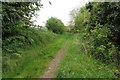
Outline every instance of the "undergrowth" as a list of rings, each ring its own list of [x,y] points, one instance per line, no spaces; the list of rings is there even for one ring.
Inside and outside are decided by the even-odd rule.
[[[14,51],[13,52],[5,51],[3,48],[3,61],[2,59],[3,66],[2,64],[3,70],[3,78],[36,78],[40,76],[44,71],[47,67],[48,63],[53,59],[56,53],[64,44],[67,38],[68,38],[66,34],[65,34],[66,36],[61,35],[57,35],[51,32],[47,31],[37,30],[33,28],[33,30],[31,27],[32,32],[30,37],[31,43],[29,44],[23,44],[25,45],[18,47],[12,45],[14,44],[10,44],[9,47],[7,46],[6,48],[8,47],[8,48],[11,47],[10,49]],[[14,49],[18,50],[15,53]],[[17,42],[16,43],[17,45]]]
[[[83,43],[80,39],[79,41],[80,35],[78,39],[75,39],[77,38],[71,40],[70,45],[66,54],[63,60],[58,68],[56,72],[56,77],[59,78],[116,78],[116,76],[114,74],[114,68],[112,68],[108,66],[107,65],[100,62],[99,62],[95,59],[86,53],[89,53],[87,49],[85,49],[84,42]]]

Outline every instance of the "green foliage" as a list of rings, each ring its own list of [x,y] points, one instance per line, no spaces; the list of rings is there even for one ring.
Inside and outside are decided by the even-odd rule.
[[[18,51],[17,48],[20,47],[21,47],[27,44],[31,44],[32,41],[31,40],[29,37],[32,32],[30,29],[31,26],[33,26],[33,21],[32,23],[31,19],[35,14],[36,16],[35,12],[38,10],[40,10],[41,6],[42,6],[40,2],[2,2],[2,19],[3,17],[2,24],[2,34],[3,38],[2,36],[3,42],[3,51],[6,51],[10,53],[13,53]]]
[[[77,27],[77,29],[81,29],[88,20],[90,18],[90,14],[84,7],[82,8],[81,8],[79,12],[77,14],[75,18],[75,27]]]
[[[2,64],[3,76],[7,78],[12,78],[16,76],[20,75],[19,78],[20,76],[21,70],[23,70],[23,76],[24,74],[24,70],[23,68],[27,67],[29,68],[27,69],[31,70],[36,67],[36,66],[39,63],[41,64],[42,61],[39,62],[36,65],[35,65],[34,60],[36,60],[36,56],[38,57],[38,61],[41,59],[41,54],[39,57],[38,55],[40,51],[41,50],[50,42],[54,40],[55,40],[56,34],[53,33],[45,30],[40,30],[36,28],[33,28],[33,26],[35,26],[31,20],[32,17],[36,15],[35,12],[39,10],[40,10],[41,6],[42,6],[40,2],[2,2],[2,14],[3,19],[2,24],[3,35],[2,33],[3,38],[2,43]],[[53,52],[48,49],[47,48],[48,52],[46,54],[50,52],[51,53],[50,56],[53,56],[54,51],[58,50],[60,45],[62,45],[61,43],[57,48],[53,47],[50,49],[57,49],[53,51]],[[32,68],[29,67],[25,65],[31,62],[30,66],[34,64],[35,66],[32,66]],[[29,73],[28,75],[25,71],[26,75],[23,77],[29,77]],[[42,69],[40,68],[42,71],[43,69],[43,67],[47,65],[45,63],[42,67]],[[48,63],[50,60],[50,58],[48,58],[47,61]],[[25,69],[28,73],[29,72],[28,70]],[[39,73],[40,72],[36,73],[38,75]],[[44,53],[45,51],[41,52]],[[37,50],[36,48],[37,46]]]
[[[18,49],[23,48],[26,46],[32,46],[38,44],[45,44],[46,45],[47,44],[46,40],[50,41],[54,40],[54,39],[56,35],[55,34],[48,31],[40,30],[33,28],[29,28],[28,31],[29,29],[29,33],[26,39],[24,38],[26,37],[20,36],[14,36],[7,38],[4,40],[3,41],[3,52],[11,54],[16,53],[22,54],[20,53],[22,52]]]
[[[33,15],[35,15],[35,12],[40,9],[41,5],[40,2],[2,2],[2,15],[3,19],[2,24],[2,31],[3,39],[7,38],[11,36],[23,35],[26,36],[28,27],[32,26],[32,24],[33,26],[32,21],[30,21]]]
[[[49,30],[55,33],[61,34],[64,33],[65,30],[64,25],[61,20],[57,19],[58,18],[51,17],[51,18],[47,20],[46,26],[48,29]]]
[[[119,55],[119,44],[118,40],[120,39],[119,33],[120,34],[119,22],[115,21],[118,20],[120,17],[120,15],[118,15],[120,11],[119,12],[120,8],[120,2],[116,3],[112,3],[108,2],[109,3],[91,3],[87,4],[86,8],[88,9],[91,14],[90,20],[89,21],[90,25],[88,24],[86,24],[90,26],[89,28],[89,32],[87,31],[89,35],[92,39],[90,40],[93,42],[92,46],[94,46],[94,51],[92,51],[92,54],[96,56],[94,57],[97,57],[97,59],[100,59],[107,63],[114,62],[118,63],[119,59],[116,60],[117,57],[113,59],[113,56],[117,55],[118,57]],[[87,6],[92,5],[92,8],[91,8]],[[111,19],[112,17],[112,21]],[[92,48],[91,50],[93,50]]]
[[[92,8],[87,7],[88,10],[90,10],[91,16],[90,20],[91,28],[95,28],[93,27],[97,24],[95,23],[99,23],[99,24],[104,26],[105,27],[109,28],[111,32],[111,34],[109,35],[112,35],[108,37],[110,37],[110,41],[111,39],[115,44],[120,45],[119,41],[120,39],[120,34],[119,36],[120,32],[120,28],[119,25],[120,27],[118,20],[119,22],[120,17],[119,12],[120,14],[120,2],[116,3],[115,2],[111,3],[112,2],[108,2],[104,3],[92,3]],[[89,5],[90,4],[86,5],[89,6]],[[112,39],[115,38],[117,39]]]
[[[120,47],[120,29],[120,25],[118,21],[120,20],[120,2],[117,3],[113,2],[101,2],[97,3],[93,2],[90,2],[80,9],[77,13],[74,20],[75,20],[74,30],[77,32],[78,30],[82,36],[82,39],[87,41],[86,45],[88,45],[89,54],[90,52],[95,58],[104,62],[108,64],[112,64],[114,63],[118,68],[120,65]]]
[[[28,45],[23,48],[19,49],[22,51],[22,54],[14,53],[11,55],[8,54],[4,55],[3,56],[3,66],[2,64],[3,68],[2,67],[3,71],[2,77],[5,78],[37,78],[41,76],[44,72],[48,66],[50,62],[55,56],[58,51],[64,44],[68,37],[67,36],[65,33],[64,35],[66,35],[66,36],[60,35],[56,35],[56,37],[53,33],[46,31],[38,31],[40,30],[36,31],[37,34],[32,35],[32,37],[34,37],[35,42],[37,39],[39,41],[35,43],[37,44],[31,45],[33,46],[28,46]],[[36,37],[37,36],[38,36],[40,37]],[[35,30],[33,31],[35,32]],[[38,34],[39,32],[39,36]],[[36,40],[35,39],[36,38]]]
[[[72,36],[69,42],[70,42],[68,49],[66,53],[67,53],[64,57],[61,63],[56,72],[56,78],[116,78],[116,76],[114,75],[114,71],[113,67],[112,70],[108,65],[102,64],[104,63],[99,62],[92,57],[91,57],[87,54],[85,54],[86,52],[83,47],[82,44],[86,43],[85,42],[85,41],[83,42],[80,35],[79,38],[76,39],[76,36]],[[81,40],[79,40],[80,38]]]

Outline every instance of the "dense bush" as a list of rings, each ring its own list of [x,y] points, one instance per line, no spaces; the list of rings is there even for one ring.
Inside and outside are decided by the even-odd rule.
[[[27,38],[25,38],[22,36],[14,36],[7,38],[4,40],[3,41],[3,51],[4,51],[11,54],[16,53],[21,53],[19,49],[22,48],[29,46],[37,45],[44,44],[44,45],[47,44],[47,41],[53,41],[54,37],[55,39],[55,34],[48,31],[36,29],[34,28],[30,28],[28,29],[29,33],[27,34]]]
[[[40,2],[2,2],[2,19],[3,17],[2,24],[2,32],[3,46],[2,44],[3,48],[3,51],[6,51],[11,53],[16,52],[17,47],[21,47],[25,45],[25,44],[29,44],[31,43],[30,34],[31,33],[32,33],[30,29],[31,26],[33,26],[33,21],[32,23],[31,18],[36,14],[34,13],[38,10],[40,10],[41,6],[42,6]]]
[[[2,31],[3,39],[13,36],[17,36],[19,35],[23,36],[27,36],[27,29],[33,25],[31,20],[32,16],[34,16],[36,11],[40,9],[41,5],[40,2],[2,2],[2,18],[3,16],[2,25]]]
[[[26,40],[30,42],[24,42],[24,43],[23,45],[23,41],[18,41],[17,38],[18,38],[17,36],[11,37],[13,39],[8,38],[7,40],[8,41],[4,40],[6,43],[3,42],[4,46],[3,47],[3,56],[2,54],[3,61],[2,59],[3,65],[2,63],[3,69],[3,73],[7,71],[9,68],[10,70],[10,67],[17,63],[18,59],[24,59],[22,58],[29,54],[30,53],[26,53],[23,51],[27,50],[34,49],[37,47],[35,46],[39,46],[39,50],[42,50],[43,44],[44,46],[44,47],[50,42],[54,41],[56,37],[56,34],[53,33],[48,31],[40,30],[34,28],[30,28],[30,32],[28,38],[30,40]],[[13,62],[15,63],[10,63]],[[19,64],[15,65],[16,66]],[[12,40],[14,41],[11,41]],[[10,42],[12,43],[9,43]],[[12,69],[13,71],[13,68]]]
[[[94,54],[97,53],[97,55],[101,54],[101,56],[97,58],[101,58],[103,60],[108,62],[111,61],[111,59],[118,64],[119,64],[120,59],[119,55],[120,57],[119,49],[120,49],[119,45],[120,35],[119,36],[120,32],[120,27],[119,29],[120,24],[119,24],[118,20],[120,20],[120,14],[119,16],[120,10],[120,2],[116,3],[105,2],[103,3],[90,3],[86,5],[87,10],[91,13],[91,16],[89,22],[90,23],[89,32],[88,34],[93,37],[94,47],[96,50]],[[103,52],[100,52],[98,49],[102,49]],[[105,46],[103,47],[101,48],[101,46]]]
[[[40,10],[41,6],[42,6],[40,2],[2,2],[2,12],[3,10],[2,17],[3,17],[2,24],[2,30],[3,28],[2,34],[3,32],[2,36],[3,40],[2,41],[2,68],[4,76],[7,72],[13,73],[12,72],[12,71],[16,71],[16,68],[26,61],[26,56],[27,57],[30,56],[29,58],[32,57],[39,52],[39,50],[42,50],[43,46],[45,47],[48,43],[54,40],[55,40],[55,37],[57,35],[51,32],[43,29],[34,28],[36,27],[31,20],[32,16],[34,16],[36,11]],[[39,48],[37,52],[30,52],[34,55],[32,56],[29,55],[30,53],[25,51],[30,51],[32,49],[36,50],[36,48]],[[0,40],[0,45],[1,43],[1,38]]]
[[[62,34],[60,33],[64,33],[65,29],[64,25],[62,21],[56,18],[52,17],[51,18],[47,20],[46,26],[48,29],[49,30],[55,33]]]
[[[79,31],[82,36],[83,34],[83,40],[87,40],[88,49],[90,54],[94,55],[95,58],[104,62],[108,64],[113,63],[115,63],[117,66],[118,68],[120,65],[120,42],[119,44],[120,38],[120,25],[118,21],[120,20],[120,2],[117,3],[113,2],[114,3],[108,2],[101,2],[97,3],[91,2],[87,4],[78,11],[76,15],[75,20],[74,19],[75,25],[74,30]]]

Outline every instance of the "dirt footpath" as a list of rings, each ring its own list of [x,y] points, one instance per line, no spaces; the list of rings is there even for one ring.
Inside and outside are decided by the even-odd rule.
[[[40,78],[55,78],[55,72],[63,57],[65,52],[66,52],[66,51],[68,47],[68,40],[67,40],[64,46],[64,47],[61,48],[58,52],[56,56],[50,63],[48,68]]]

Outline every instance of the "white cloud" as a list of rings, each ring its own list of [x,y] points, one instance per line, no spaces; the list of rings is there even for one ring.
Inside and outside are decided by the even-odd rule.
[[[43,4],[43,8],[39,11],[38,12],[37,14],[40,15],[36,18],[33,18],[38,22],[35,22],[35,24],[43,26],[45,25],[46,20],[48,20],[48,18],[53,17],[58,17],[56,18],[61,19],[64,24],[67,25],[69,21],[70,17],[69,18],[70,11],[74,9],[82,6],[90,0],[43,0],[40,2]],[[51,6],[49,3],[49,1],[53,4]]]

